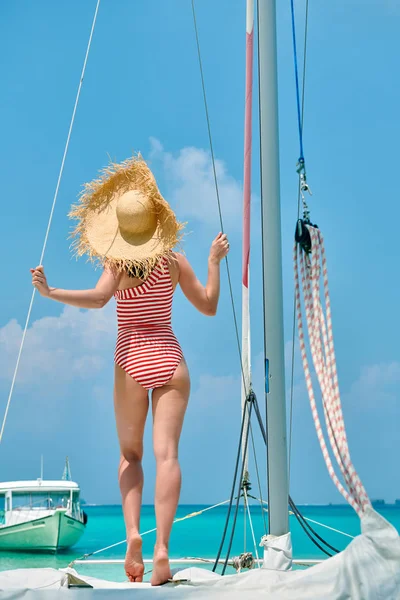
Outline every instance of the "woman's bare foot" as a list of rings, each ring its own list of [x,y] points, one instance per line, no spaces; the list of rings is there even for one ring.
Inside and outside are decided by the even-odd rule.
[[[161,585],[165,583],[170,579],[172,579],[172,575],[169,562],[168,553],[168,548],[165,546],[156,546],[154,550],[153,565],[153,573],[151,579],[151,585],[154,586]]]
[[[125,571],[130,582],[143,582],[144,568],[142,554],[142,540],[140,534],[135,534],[128,538],[127,550],[125,560]]]

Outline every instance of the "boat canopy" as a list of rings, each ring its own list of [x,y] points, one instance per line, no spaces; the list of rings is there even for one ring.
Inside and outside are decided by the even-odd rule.
[[[11,491],[21,492],[24,491],[30,492],[39,491],[64,491],[68,490],[79,491],[79,487],[77,483],[71,481],[61,480],[46,480],[39,479],[35,480],[17,481],[4,482],[0,482],[0,494]]]

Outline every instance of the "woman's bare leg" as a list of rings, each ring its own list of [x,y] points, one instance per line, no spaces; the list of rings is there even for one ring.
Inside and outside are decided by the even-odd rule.
[[[153,391],[152,399],[153,417],[153,443],[157,467],[155,497],[155,507],[157,527],[157,535],[154,553],[153,574],[151,580],[152,585],[159,585],[166,582],[171,576],[168,554],[168,549],[170,534],[179,499],[181,483],[181,473],[178,458],[178,446],[184,418],[190,391],[190,383],[188,370],[184,360],[178,367],[171,381],[166,385]]]
[[[139,582],[143,580],[144,567],[142,556],[142,542],[139,531],[140,514],[143,484],[142,458],[143,452],[143,435],[149,404],[147,391],[135,381],[116,364],[115,369],[115,383],[114,400],[117,430],[120,444],[121,454],[119,469],[119,483],[121,492],[127,539],[127,550],[125,562],[125,571],[131,582]]]

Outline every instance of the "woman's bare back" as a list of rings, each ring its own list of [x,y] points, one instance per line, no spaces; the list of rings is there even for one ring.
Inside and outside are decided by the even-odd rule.
[[[178,285],[180,270],[178,256],[176,253],[171,253],[168,257],[168,267],[173,287],[174,291]],[[126,272],[122,272],[119,279],[118,290],[123,290],[138,287],[143,284],[145,280],[130,276]]]

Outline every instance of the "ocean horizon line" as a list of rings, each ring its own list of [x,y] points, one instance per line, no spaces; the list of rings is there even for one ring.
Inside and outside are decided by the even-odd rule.
[[[343,502],[344,503],[300,503],[296,505],[299,507],[343,507],[352,508],[347,503]],[[87,507],[118,507],[122,508],[122,503],[91,503],[81,502],[81,505]],[[212,505],[211,501],[210,503],[180,503],[177,508],[192,507],[208,507]],[[400,507],[394,502],[389,502],[378,500],[372,500],[372,504],[375,505],[387,507]],[[154,507],[154,504],[150,503],[143,503],[141,507]],[[258,506],[259,502],[253,502],[249,505]],[[215,508],[223,508],[229,504],[227,503]]]

